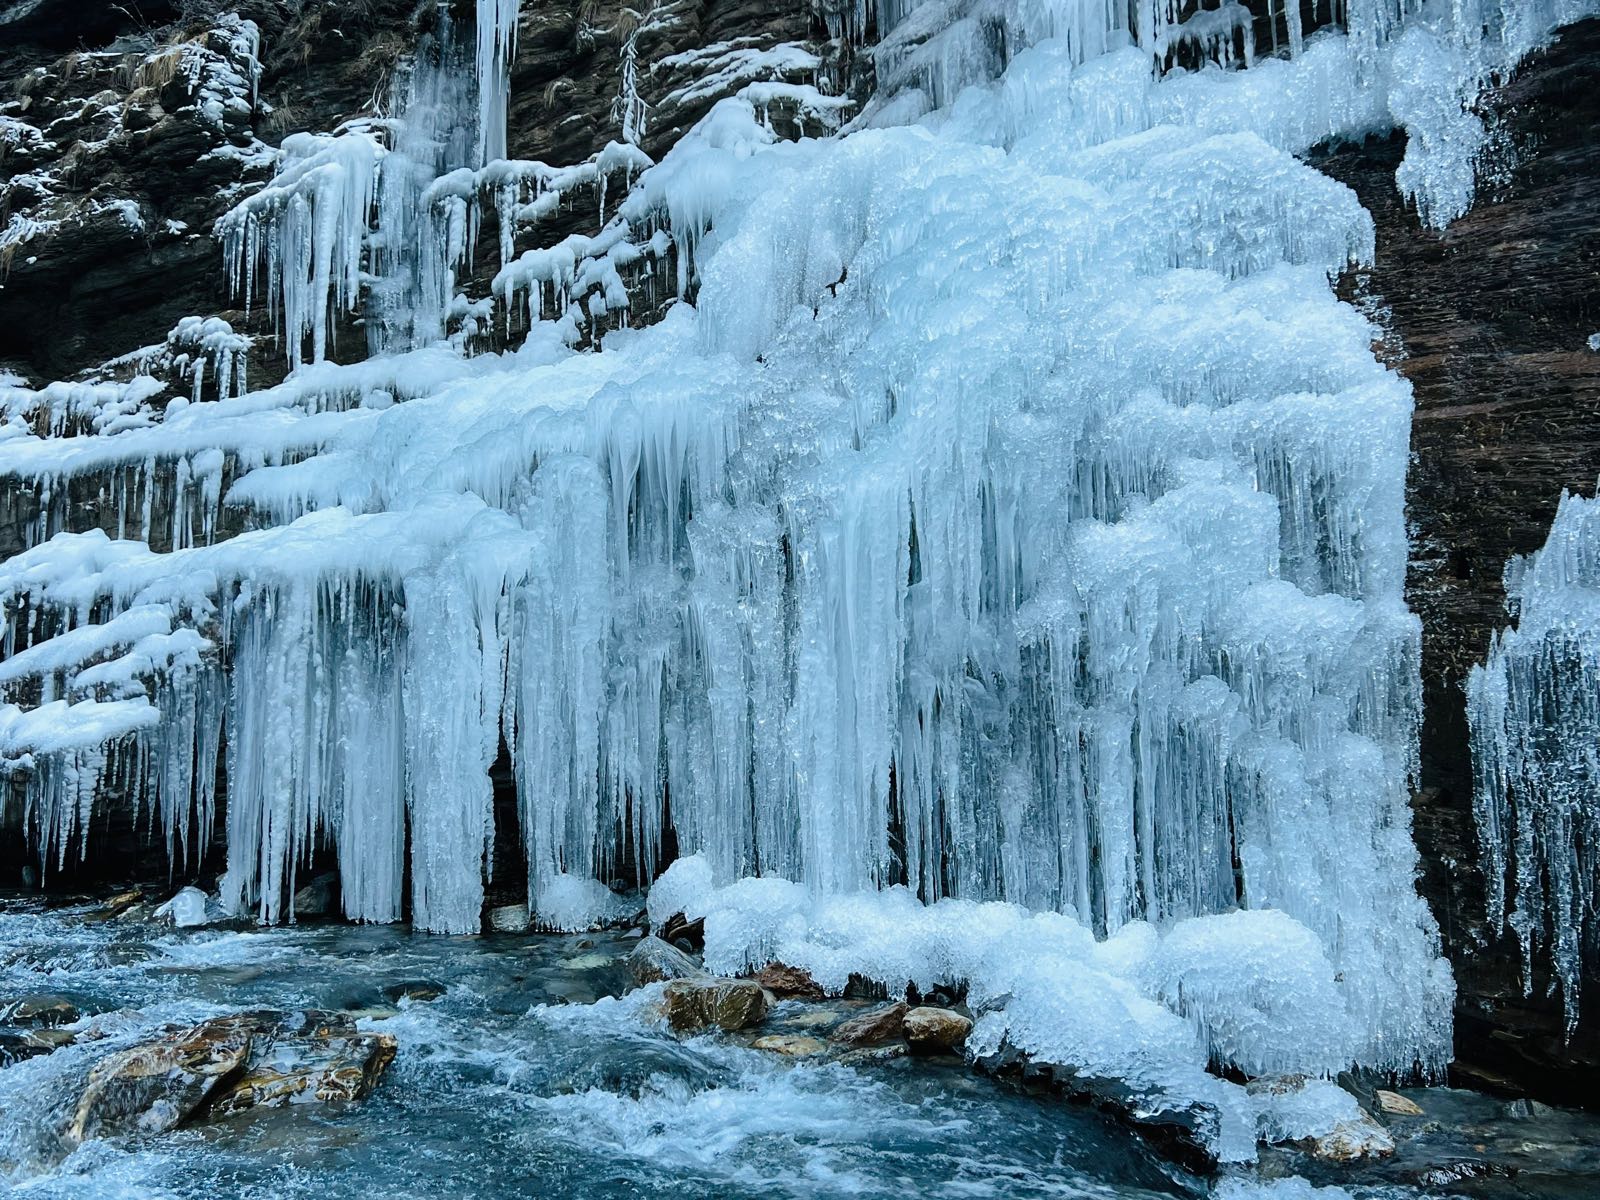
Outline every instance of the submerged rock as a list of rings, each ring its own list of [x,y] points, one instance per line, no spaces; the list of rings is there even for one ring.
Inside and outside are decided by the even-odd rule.
[[[66,1030],[45,1027],[34,1029],[12,1029],[0,1028],[0,1067],[9,1066],[17,1062],[47,1054],[76,1040],[76,1035]]]
[[[751,980],[715,980],[677,979],[668,983],[663,994],[664,1008],[669,1025],[678,1033],[692,1033],[715,1026],[728,1033],[755,1026],[765,1018],[769,1005],[766,992]]]
[[[903,1034],[912,1052],[919,1054],[958,1053],[972,1028],[973,1022],[968,1018],[949,1009],[924,1006],[910,1009],[904,1016],[902,1024]]]
[[[904,1018],[908,1010],[904,1003],[895,1003],[870,1010],[839,1025],[831,1034],[835,1042],[848,1046],[857,1047],[878,1045],[900,1037]]]
[[[630,975],[639,986],[670,980],[693,978],[704,974],[702,968],[690,955],[657,937],[649,936],[642,939],[629,955],[627,962]]]
[[[810,1057],[824,1053],[827,1048],[825,1043],[817,1038],[801,1035],[774,1034],[757,1038],[752,1044],[754,1048],[791,1057]]]
[[[242,1076],[218,1089],[209,1109],[209,1115],[219,1117],[258,1107],[274,1107],[294,1103],[357,1101],[370,1095],[397,1052],[397,1042],[393,1035],[357,1032],[351,1027],[317,1029],[307,1036],[257,1038],[254,1042]]]
[[[384,988],[384,996],[391,1001],[397,1003],[403,999],[415,1002],[429,1002],[437,999],[445,994],[445,985],[429,980],[409,980],[392,984]]]

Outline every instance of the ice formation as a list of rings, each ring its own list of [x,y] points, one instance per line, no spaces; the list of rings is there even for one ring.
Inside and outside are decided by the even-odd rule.
[[[887,0],[829,11],[836,30],[875,55],[880,94],[835,136],[782,141],[766,109],[781,87],[842,119],[845,106],[786,77],[741,83],[655,164],[624,137],[581,165],[506,161],[498,132],[517,5],[480,0],[475,58],[448,21],[408,75],[395,119],[287,138],[277,177],[218,227],[236,285],[272,310],[295,373],[271,390],[175,400],[122,428],[41,428],[37,413],[99,406],[19,388],[0,446],[12,504],[32,503],[29,550],[0,567],[8,656],[34,667],[7,688],[0,754],[47,852],[87,854],[85,814],[107,792],[151,809],[179,853],[210,832],[219,755],[226,774],[227,904],[288,920],[297,874],[320,848],[337,857],[347,916],[450,932],[477,931],[496,830],[490,768],[503,756],[515,781],[531,908],[543,925],[578,927],[615,910],[610,881],[651,882],[672,843],[686,857],[656,890],[748,916],[749,936],[707,924],[725,967],[806,949],[819,973],[860,969],[894,981],[957,972],[1012,1002],[982,1036],[1217,1104],[1230,1154],[1254,1138],[1255,1111],[1204,1069],[1437,1071],[1448,1055],[1451,982],[1414,880],[1406,785],[1417,764],[1418,624],[1403,603],[1409,389],[1373,358],[1368,321],[1333,296],[1329,277],[1373,254],[1373,225],[1351,192],[1293,157],[1321,141],[1463,114],[1468,85],[1532,45],[1577,4],[1445,6],[1349,0],[1345,31],[1284,28],[1286,58],[1257,52],[1236,13],[1173,1],[1124,7],[1095,0]],[[1417,137],[1413,183],[1432,220],[1460,206],[1458,137]],[[455,277],[488,206],[500,217],[502,268],[488,296],[464,295]],[[538,224],[579,186],[599,192],[595,231],[540,245]],[[342,316],[366,318],[373,357],[352,366],[324,362]],[[677,299],[656,323],[630,327],[637,293],[675,284]],[[475,355],[492,323],[517,349]],[[118,536],[84,526],[85,501]]]
[[[1546,544],[1533,555],[1513,560],[1506,571],[1507,604],[1517,623],[1494,636],[1486,662],[1472,670],[1468,684],[1477,822],[1488,883],[1490,918],[1504,921],[1521,943],[1524,985],[1531,990],[1536,948],[1549,950],[1551,986],[1561,991],[1569,1033],[1579,1021],[1581,978],[1600,934],[1593,917],[1600,888],[1600,501],[1564,493]]]

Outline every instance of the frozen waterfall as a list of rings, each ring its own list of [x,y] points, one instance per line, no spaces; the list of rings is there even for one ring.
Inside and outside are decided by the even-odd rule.
[[[1414,133],[1400,182],[1434,220],[1471,201],[1474,92],[1580,5],[1337,3],[1349,31],[1286,29],[1282,56],[1255,45],[1249,19],[1176,0],[941,0],[845,5],[830,19],[876,59],[879,93],[836,137],[780,141],[751,90],[723,99],[656,164],[626,140],[568,167],[505,160],[504,111],[518,5],[479,0],[476,48],[448,27],[408,74],[395,118],[286,139],[277,178],[219,224],[231,275],[272,312],[295,373],[275,388],[176,405],[136,427],[63,438],[34,428],[35,393],[8,398],[0,471],[40,497],[33,546],[0,567],[6,621],[0,756],[46,862],[94,853],[87,818],[108,793],[153,812],[180,857],[210,835],[219,757],[226,777],[227,903],[270,922],[289,918],[296,875],[320,847],[336,856],[349,918],[476,932],[496,829],[490,769],[503,754],[513,769],[531,906],[548,925],[578,926],[616,906],[605,880],[650,884],[678,847],[672,883],[732,969],[789,946],[824,968],[904,979],[961,971],[1019,999],[1003,1035],[1026,1048],[1172,1088],[1227,1089],[1204,1065],[1327,1073],[1349,1064],[1436,1073],[1448,1059],[1451,980],[1415,878],[1407,799],[1417,757],[1419,625],[1403,601],[1410,390],[1372,354],[1373,328],[1329,283],[1373,254],[1373,224],[1352,193],[1294,157],[1319,142],[1406,124]],[[1041,973],[1087,1005],[1113,994],[1092,1039],[1062,1039],[1050,997],[1016,980],[1037,937]],[[489,296],[466,295],[456,275],[488,207],[499,215],[502,269]],[[538,222],[576,187],[598,187],[595,232],[540,244]],[[353,366],[325,362],[338,324],[361,311],[376,353]],[[116,515],[117,538],[83,524],[64,499],[90,490]],[[637,328],[630,313],[641,285],[676,286],[679,302]],[[475,146],[450,138],[476,100]],[[475,354],[494,330],[517,348]]]
[[[1593,914],[1600,875],[1600,500],[1564,494],[1544,548],[1509,565],[1506,574],[1507,604],[1517,622],[1495,636],[1485,663],[1473,669],[1467,689],[1475,778],[1475,808],[1488,879],[1490,918],[1504,921],[1521,942],[1524,986],[1531,990],[1535,948],[1548,950],[1553,975],[1561,990],[1569,1033],[1577,1025],[1584,958],[1593,949],[1596,932]]]

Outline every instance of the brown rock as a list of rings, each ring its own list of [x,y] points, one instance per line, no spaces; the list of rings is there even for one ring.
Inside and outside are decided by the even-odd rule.
[[[839,1056],[838,1063],[850,1066],[867,1066],[878,1065],[906,1057],[910,1053],[905,1043],[891,1043],[883,1045],[867,1047],[851,1050]]]
[[[764,1035],[754,1041],[753,1048],[792,1057],[810,1057],[826,1052],[826,1044],[817,1038],[800,1035]]]
[[[174,1128],[196,1110],[220,1082],[243,1066],[248,1056],[252,1035],[238,1021],[209,1022],[163,1040],[133,1047],[110,1055],[93,1067],[64,1135],[74,1145],[91,1139],[129,1133],[154,1134]]]
[[[973,1023],[970,1019],[949,1009],[930,1007],[915,1007],[905,1014],[902,1025],[903,1034],[912,1052],[918,1054],[956,1053],[964,1045]]]
[[[210,1107],[211,1116],[222,1116],[257,1107],[275,1107],[291,1103],[357,1101],[371,1094],[397,1052],[397,1040],[389,1034],[356,1033],[347,1035],[269,1040],[266,1050],[251,1053],[242,1076],[219,1090]]]
[[[676,979],[668,983],[663,994],[665,1012],[669,1025],[678,1033],[691,1033],[714,1026],[730,1032],[752,1027],[763,1021],[768,1009],[767,993],[757,984],[745,979],[725,980]]]
[[[824,999],[827,994],[805,970],[775,962],[764,967],[751,978],[779,999],[797,999],[816,1001]]]
[[[1298,1143],[1307,1153],[1318,1159],[1329,1162],[1348,1163],[1391,1156],[1396,1148],[1393,1137],[1370,1116],[1363,1114],[1358,1118],[1339,1122],[1330,1133],[1319,1137],[1306,1139]]]
[[[637,984],[642,986],[657,982],[702,977],[705,973],[697,962],[683,951],[659,938],[648,936],[639,941],[630,954],[628,960],[629,972]]]
[[[62,996],[50,994],[39,994],[21,997],[6,1003],[0,1003],[0,1023],[28,1027],[53,1027],[75,1023],[80,1019],[81,1013],[73,1002]]]
[[[908,1010],[904,1003],[895,1003],[870,1010],[841,1024],[832,1033],[833,1040],[844,1045],[857,1047],[878,1045],[900,1037],[902,1033],[902,1022]]]
[[[1387,1114],[1400,1116],[1419,1117],[1425,1115],[1423,1109],[1413,1101],[1395,1092],[1380,1089],[1374,1092],[1374,1099],[1381,1111]]]

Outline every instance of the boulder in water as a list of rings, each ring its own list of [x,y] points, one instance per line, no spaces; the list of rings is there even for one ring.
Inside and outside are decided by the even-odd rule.
[[[1360,1117],[1339,1121],[1328,1134],[1306,1139],[1298,1143],[1307,1153],[1320,1160],[1341,1163],[1352,1163],[1368,1159],[1388,1157],[1396,1151],[1396,1143],[1387,1130],[1369,1115],[1363,1113]]]
[[[912,1052],[924,1055],[959,1052],[972,1028],[973,1022],[968,1018],[949,1009],[923,1006],[913,1008],[905,1013],[902,1024],[902,1032]]]
[[[688,954],[659,938],[651,936],[640,940],[628,957],[628,969],[635,982],[640,986],[677,979],[691,979],[705,974],[699,964]]]
[[[1382,1112],[1393,1116],[1420,1117],[1425,1115],[1423,1109],[1413,1101],[1393,1091],[1379,1089],[1374,1092],[1374,1101]]]
[[[209,1116],[224,1116],[258,1107],[275,1107],[294,1103],[358,1101],[371,1094],[397,1052],[397,1041],[392,1035],[359,1032],[348,1019],[317,1020],[326,1014],[310,1014],[310,1022],[281,1022],[254,1037],[242,1074],[219,1087],[209,1106]]]
[[[779,999],[794,999],[816,1001],[824,999],[826,994],[807,971],[778,962],[768,964],[753,976],[753,980]]]
[[[92,1139],[131,1133],[154,1134],[173,1129],[197,1110],[222,1080],[238,1071],[246,1062],[251,1046],[250,1030],[226,1020],[207,1023],[154,1042],[138,1045],[112,1054],[94,1065],[64,1134],[69,1144],[79,1144]]]
[[[318,876],[296,891],[293,898],[294,917],[324,917],[334,915],[338,904],[339,880],[337,873],[328,873]]]
[[[670,1026],[678,1033],[692,1033],[715,1026],[728,1033],[756,1026],[765,1018],[769,1005],[766,992],[751,980],[676,979],[668,983],[663,994],[665,1014]]]
[[[45,1027],[32,1029],[14,1029],[0,1028],[0,1069],[23,1060],[47,1054],[76,1040],[76,1035],[63,1029]]]
[[[774,1034],[757,1038],[752,1044],[753,1048],[791,1057],[810,1057],[824,1053],[827,1049],[826,1044],[817,1038],[801,1035]]]
[[[844,1022],[831,1033],[833,1040],[846,1046],[859,1047],[879,1045],[901,1037],[903,1021],[908,1010],[904,1003],[895,1003],[875,1008]]]
[[[53,1027],[75,1023],[81,1016],[80,1010],[72,1001],[60,995],[42,993],[24,996],[8,1001],[0,1002],[0,1024],[32,1028],[41,1027]]]

